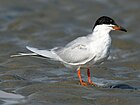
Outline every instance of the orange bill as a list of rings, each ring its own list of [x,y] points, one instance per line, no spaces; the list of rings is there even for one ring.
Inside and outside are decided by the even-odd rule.
[[[120,26],[116,25],[111,27],[115,30],[118,30],[126,32],[128,31],[124,28]]]

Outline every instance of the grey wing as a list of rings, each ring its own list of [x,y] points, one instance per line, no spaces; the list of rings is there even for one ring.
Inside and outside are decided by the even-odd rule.
[[[90,51],[89,47],[87,45],[87,41],[86,39],[82,39],[81,42],[79,39],[76,39],[80,41],[76,42],[75,40],[67,45],[63,48],[59,50],[58,50],[55,52],[64,62],[75,65],[79,64],[83,64],[89,61],[92,57],[93,56],[91,52]]]

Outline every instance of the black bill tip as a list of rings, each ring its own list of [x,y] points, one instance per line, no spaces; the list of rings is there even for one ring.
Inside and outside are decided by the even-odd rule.
[[[126,32],[128,31],[124,28],[122,27],[121,27],[120,30]]]
[[[118,30],[126,32],[128,31],[124,28],[120,26],[116,25],[112,27],[114,30]]]

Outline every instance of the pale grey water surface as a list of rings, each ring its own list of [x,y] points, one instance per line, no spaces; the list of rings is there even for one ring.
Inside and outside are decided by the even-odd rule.
[[[140,0],[1,0],[0,3],[0,105],[140,105],[140,33]],[[102,87],[95,87],[91,86],[87,87],[80,86],[78,80],[76,70],[68,69],[61,64],[57,62],[50,61],[46,59],[40,59],[33,57],[24,57],[10,58],[10,54],[15,54],[18,52],[28,52],[25,47],[27,45],[35,47],[47,49],[51,48],[55,46],[63,46],[70,41],[80,36],[85,35],[91,32],[94,23],[96,19],[102,15],[106,15],[112,17],[120,24],[128,30],[127,33],[116,31],[118,32],[111,32],[113,40],[111,50],[111,55],[109,58],[109,60],[99,67],[91,68],[91,72],[92,80],[96,83]],[[86,82],[86,78],[87,79],[85,70],[82,70],[83,77]]]

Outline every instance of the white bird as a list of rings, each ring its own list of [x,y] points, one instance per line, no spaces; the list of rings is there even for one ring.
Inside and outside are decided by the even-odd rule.
[[[32,55],[34,56],[39,55],[44,57],[49,58],[52,60],[58,61],[62,62],[65,66],[70,67],[75,67],[77,68],[77,72],[80,82],[81,85],[86,86],[89,84],[96,86],[96,84],[95,83],[91,81],[89,67],[100,64],[105,61],[108,57],[110,53],[111,39],[110,34],[109,34],[111,30],[119,30],[127,32],[127,30],[122,27],[118,25],[117,25],[115,21],[109,17],[105,16],[102,16],[96,21],[91,34],[86,35],[88,36],[79,37],[69,43],[63,47],[56,47],[52,49],[46,50],[39,50],[39,49],[27,46],[25,47],[33,53],[20,53],[17,55],[11,55],[11,57],[20,56],[27,56]],[[82,79],[81,75],[80,70],[81,67],[85,67],[87,68],[88,82],[84,82]]]

